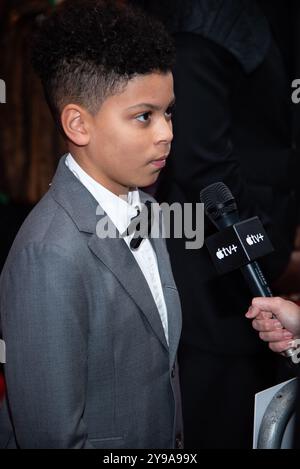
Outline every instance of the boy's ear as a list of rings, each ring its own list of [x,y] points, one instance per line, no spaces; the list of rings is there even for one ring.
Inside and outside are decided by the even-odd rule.
[[[84,109],[80,106],[73,104],[67,104],[64,108],[61,114],[61,120],[62,126],[67,137],[71,142],[78,146],[85,146],[89,143],[90,139],[89,124],[89,113]]]

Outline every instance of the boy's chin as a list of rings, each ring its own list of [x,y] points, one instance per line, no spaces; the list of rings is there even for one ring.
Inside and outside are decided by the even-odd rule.
[[[139,187],[146,187],[151,186],[157,182],[159,175],[161,171],[157,171],[148,178],[145,180],[143,182]]]

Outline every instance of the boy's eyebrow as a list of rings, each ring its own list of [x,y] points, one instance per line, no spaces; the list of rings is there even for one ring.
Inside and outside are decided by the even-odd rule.
[[[137,108],[151,108],[149,109],[154,110],[158,111],[161,110],[161,107],[153,104],[147,103],[140,103],[138,104],[130,107],[126,110],[131,110]],[[169,107],[175,104],[175,96],[169,104],[168,107]]]

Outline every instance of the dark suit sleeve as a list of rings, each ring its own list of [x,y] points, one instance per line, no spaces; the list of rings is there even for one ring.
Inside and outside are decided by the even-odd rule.
[[[17,441],[21,448],[92,448],[87,438],[87,431],[83,418],[87,380],[87,313],[82,279],[77,267],[59,248],[42,245],[30,245],[13,259],[10,270],[6,271],[3,279],[1,304],[3,335],[7,345],[7,354],[6,375],[9,403],[12,415]]]
[[[172,164],[177,186],[185,195],[187,200],[192,202],[199,201],[200,190],[213,182],[222,181],[229,187],[237,201],[241,218],[259,216],[276,246],[277,255],[273,257],[269,265],[273,278],[280,274],[288,262],[291,249],[280,236],[273,225],[269,213],[264,208],[253,188],[249,186],[242,173],[238,155],[236,155],[232,137],[233,129],[231,110],[231,94],[239,75],[237,71],[240,66],[229,52],[211,41],[195,34],[187,33],[176,34],[177,56],[177,61],[174,72],[176,101],[176,108],[173,121],[174,125],[174,135]]]

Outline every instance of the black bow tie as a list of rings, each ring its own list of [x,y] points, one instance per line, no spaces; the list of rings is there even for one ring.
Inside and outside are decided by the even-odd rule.
[[[122,235],[122,237],[132,235],[130,234],[134,233],[134,235],[130,242],[130,248],[134,250],[138,249],[142,241],[150,235],[152,226],[153,217],[151,205],[152,204],[150,201],[146,201],[143,205],[141,210],[137,209],[138,211],[137,215],[131,219],[131,221],[126,231]]]

